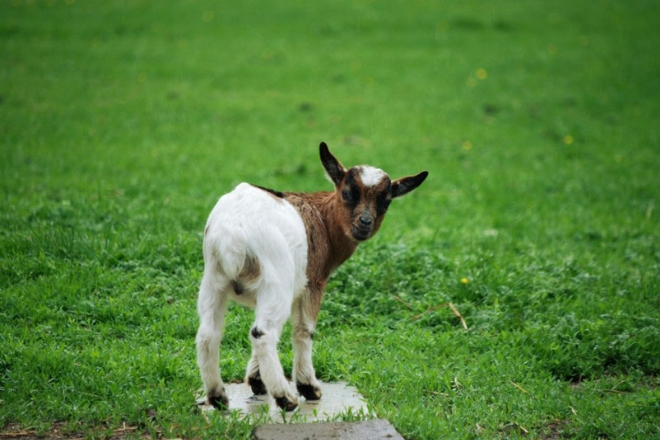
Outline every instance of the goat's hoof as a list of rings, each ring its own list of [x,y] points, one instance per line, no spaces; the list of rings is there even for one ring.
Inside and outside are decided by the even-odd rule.
[[[274,398],[278,406],[288,412],[294,411],[297,407],[298,405],[297,401],[293,401],[286,397],[287,396],[284,396],[280,397]]]
[[[301,395],[307,400],[310,401],[320,400],[322,396],[322,392],[320,387],[311,384],[307,384],[297,383],[296,386],[299,393]]]
[[[207,405],[211,405],[218,410],[225,410],[229,408],[229,400],[224,390],[219,392],[209,393],[206,400]]]
[[[255,376],[257,377],[248,377],[247,381],[254,395],[263,395],[267,394],[267,389],[262,381],[259,376]]]

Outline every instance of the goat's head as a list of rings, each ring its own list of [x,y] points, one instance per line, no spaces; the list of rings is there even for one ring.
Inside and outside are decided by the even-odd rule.
[[[405,195],[421,185],[429,173],[424,171],[416,175],[405,177],[392,181],[388,175],[380,169],[365,165],[357,166],[347,169],[331,154],[326,144],[323,141],[320,145],[320,157],[328,177],[335,186],[335,214],[346,235],[355,241],[363,241],[369,239],[377,232],[393,198]]]

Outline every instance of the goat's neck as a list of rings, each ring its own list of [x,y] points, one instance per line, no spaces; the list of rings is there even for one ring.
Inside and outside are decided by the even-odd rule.
[[[334,220],[334,213],[336,209],[336,204],[342,202],[337,200],[335,193],[326,193],[322,203],[317,207],[325,224],[328,236],[331,253],[329,263],[331,267],[330,272],[332,272],[352,255],[357,248],[358,242],[347,236],[343,226]]]
[[[288,199],[296,205],[295,201],[290,198],[292,196],[312,208],[318,215],[314,215],[305,219],[308,229],[308,234],[314,234],[310,228],[310,222],[318,222],[316,226],[322,230],[322,235],[314,237],[324,241],[325,252],[320,252],[312,258],[317,258],[319,274],[324,280],[338,267],[351,256],[357,247],[357,242],[346,235],[344,228],[335,220],[336,204],[339,203],[334,192],[317,192],[315,193],[289,193]],[[301,206],[295,206],[304,217]]]

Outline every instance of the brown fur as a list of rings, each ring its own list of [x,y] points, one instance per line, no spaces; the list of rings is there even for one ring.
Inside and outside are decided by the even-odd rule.
[[[371,236],[377,232],[383,219],[384,215],[376,216],[376,202],[375,195],[385,190],[389,184],[389,180],[377,186],[368,188],[358,183],[362,195],[361,202],[354,209],[348,207],[341,199],[341,188],[334,192],[300,193],[284,193],[284,199],[291,203],[301,216],[306,228],[308,240],[308,265],[307,269],[308,287],[310,295],[308,304],[310,315],[316,317],[320,308],[326,283],[332,272],[350,257],[356,249],[359,242],[351,236],[351,226],[357,221],[357,217],[353,213],[369,209],[374,212],[375,223]]]
[[[257,258],[252,255],[248,254],[245,261],[243,268],[240,273],[238,277],[241,281],[249,283],[255,281],[259,278],[261,271],[260,264]]]
[[[358,243],[350,239],[340,228],[340,224],[334,221],[329,221],[335,201],[334,193],[326,192],[318,193],[285,193],[285,200],[292,204],[301,216],[306,228],[308,240],[308,259],[307,274],[310,297],[307,305],[309,314],[315,318],[318,314],[327,280],[334,270],[353,254]]]

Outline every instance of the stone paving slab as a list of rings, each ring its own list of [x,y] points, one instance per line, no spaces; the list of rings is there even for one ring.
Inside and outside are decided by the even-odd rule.
[[[371,420],[360,422],[336,422],[291,424],[274,424],[259,426],[252,432],[253,440],[405,440],[387,420]]]
[[[292,412],[284,412],[279,409],[270,395],[255,396],[248,385],[243,383],[237,384],[226,384],[225,388],[229,399],[229,411],[239,411],[246,416],[252,415],[259,420],[266,420],[272,423],[313,422],[331,420],[338,415],[349,412],[354,415],[359,414],[368,415],[367,406],[363,398],[356,389],[343,382],[337,383],[321,383],[323,397],[318,401],[307,401],[300,396],[298,408]],[[203,411],[214,411],[213,406],[203,406]],[[199,403],[203,402],[202,398]]]

